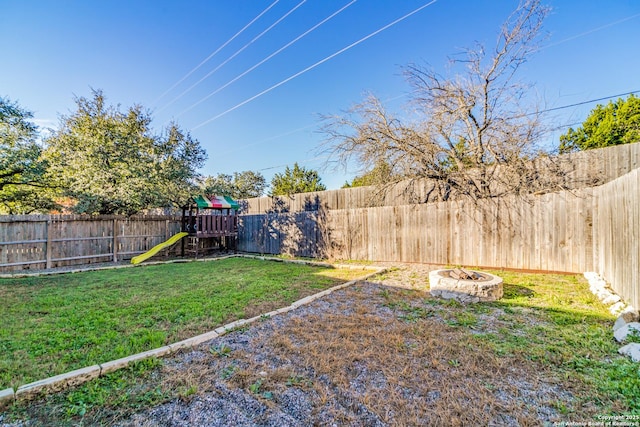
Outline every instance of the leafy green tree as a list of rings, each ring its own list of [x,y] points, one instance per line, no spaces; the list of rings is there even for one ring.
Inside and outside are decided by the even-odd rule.
[[[199,188],[200,192],[209,195],[220,195],[231,196],[234,191],[233,175],[220,173],[214,176],[206,176],[202,178],[199,184]]]
[[[271,195],[275,196],[326,190],[325,185],[321,183],[321,179],[317,171],[304,168],[295,163],[292,170],[287,166],[283,174],[279,173],[275,174],[271,182]]]
[[[217,176],[208,176],[203,179],[200,184],[200,190],[206,194],[213,194],[229,196],[235,199],[244,199],[248,198],[259,197],[263,195],[266,185],[266,181],[263,175],[258,172],[248,171],[234,172],[233,175],[219,173]]]
[[[245,171],[240,173],[234,172],[234,178],[235,192],[233,197],[239,199],[258,197],[263,196],[266,186],[266,179],[260,172]]]
[[[132,214],[148,208],[183,205],[194,192],[197,169],[203,165],[207,155],[198,142],[173,123],[159,135],[153,135],[151,127],[151,116],[138,105],[131,107],[125,112],[121,112],[118,107],[108,106],[102,91],[93,91],[93,98],[76,97],[77,111],[61,119],[60,129],[47,140],[45,155],[50,163],[49,178],[60,186],[66,195],[78,201],[73,210],[80,213],[103,214]]]
[[[630,143],[640,142],[640,98],[630,95],[625,101],[621,98],[614,102],[610,101],[606,106],[599,104],[590,114],[580,127],[575,130],[570,127],[566,134],[560,136],[560,144],[559,149],[560,153],[565,153]]]
[[[176,123],[171,123],[160,136],[156,137],[156,152],[152,162],[156,175],[152,175],[156,193],[158,198],[157,207],[167,206],[171,205],[181,207],[190,202],[191,198],[197,191],[197,182],[200,177],[198,169],[202,167],[207,158],[206,152],[197,140],[193,139],[189,133],[180,129]]]
[[[47,164],[41,157],[42,148],[37,144],[38,131],[36,126],[28,120],[33,117],[32,113],[7,99],[0,97],[0,213],[17,214],[31,213],[36,211],[45,212],[55,207],[53,196],[44,177]]]
[[[365,186],[370,186],[381,185],[391,180],[393,174],[392,169],[388,163],[384,161],[379,161],[371,170],[361,175],[354,177],[351,183],[347,182],[344,184],[342,188],[351,188]]]

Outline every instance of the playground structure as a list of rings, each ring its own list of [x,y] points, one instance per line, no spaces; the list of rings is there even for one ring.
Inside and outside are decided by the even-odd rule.
[[[183,208],[182,213],[181,231],[187,234],[182,241],[181,255],[186,256],[190,255],[196,258],[213,250],[235,250],[238,232],[238,214],[239,204],[227,196],[206,196],[200,195],[193,198],[193,203]]]
[[[131,264],[138,264],[156,255],[164,249],[169,249],[180,241],[181,245],[180,256],[192,256],[197,258],[214,250],[235,250],[238,231],[238,218],[237,213],[239,206],[237,202],[226,196],[206,196],[200,195],[193,198],[192,203],[182,208],[181,231],[165,241],[155,246],[148,251],[131,259]]]

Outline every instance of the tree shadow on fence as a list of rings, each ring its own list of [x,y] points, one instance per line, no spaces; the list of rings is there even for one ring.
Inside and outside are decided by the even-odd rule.
[[[285,199],[281,197],[273,197],[271,208],[264,214],[252,216],[258,218],[258,221],[252,221],[252,230],[249,234],[254,236],[257,252],[268,254],[283,254],[291,256],[315,257],[315,234],[308,232],[308,212],[292,213]]]
[[[271,208],[264,214],[243,216],[242,221],[243,249],[252,252],[267,254],[281,254],[295,257],[328,258],[339,249],[332,239],[332,229],[329,223],[328,208],[317,195],[307,195],[299,194],[294,197],[305,197],[303,204],[304,210],[299,212],[291,212],[288,201],[283,197],[273,197]]]

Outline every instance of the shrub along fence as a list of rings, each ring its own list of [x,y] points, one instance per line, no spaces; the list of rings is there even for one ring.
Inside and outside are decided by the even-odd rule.
[[[146,251],[165,240],[180,230],[180,218],[169,216],[141,216],[127,217],[103,215],[99,216],[69,215],[13,215],[0,217],[0,273],[28,269],[40,269],[90,263],[116,261],[129,258]]]

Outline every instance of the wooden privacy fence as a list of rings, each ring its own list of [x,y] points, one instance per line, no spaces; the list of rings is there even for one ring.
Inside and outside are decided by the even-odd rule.
[[[569,272],[581,272],[593,269],[592,210],[592,190],[582,190],[578,192],[562,192],[522,198],[506,198],[485,202],[477,205],[463,201],[445,202],[422,205],[409,205],[277,214],[247,215],[240,217],[239,250],[272,254],[285,253],[300,256],[325,256],[336,259],[351,259],[379,261],[411,262],[496,267]]]
[[[322,233],[326,225],[321,224],[318,219],[322,215],[318,212],[295,212],[297,213],[253,215],[239,216],[238,239],[238,249],[247,252],[270,254],[285,254],[303,257],[320,258],[325,256],[323,249],[325,245],[322,237]]]
[[[609,281],[616,292],[632,303],[633,307],[640,308],[640,169],[636,169],[630,173],[616,180],[594,189],[594,245],[595,249],[594,258],[595,270]]]
[[[180,218],[163,216],[138,216],[129,218],[116,216],[44,215],[18,215],[14,216],[0,216],[0,272],[4,272],[28,269],[39,269],[89,263],[115,261],[130,258],[135,255],[142,253],[180,231]]]
[[[579,272],[595,270],[609,281],[617,292],[636,307],[640,306],[640,148],[638,143],[579,153],[563,158],[578,183],[596,174],[604,184],[596,187],[517,198],[506,198],[483,201],[477,204],[462,200],[427,204],[399,204],[402,195],[386,200],[389,206],[367,207],[372,188],[338,190],[295,195],[291,198],[259,198],[243,202],[246,214],[238,218],[238,249],[246,252],[378,261],[413,262],[550,271]],[[138,216],[129,218],[112,216],[36,216],[0,216],[0,272],[37,268],[47,268],[86,263],[122,260],[146,251],[180,231],[180,218],[175,216]]]
[[[587,271],[596,271],[612,284],[617,293],[636,307],[640,307],[640,169],[636,169],[599,187],[516,198],[505,198],[473,204],[467,201],[456,201],[427,204],[329,210],[320,206],[317,211],[248,215],[240,216],[238,248],[244,251],[271,254],[285,253],[300,256],[381,261],[411,262],[580,273]]]

